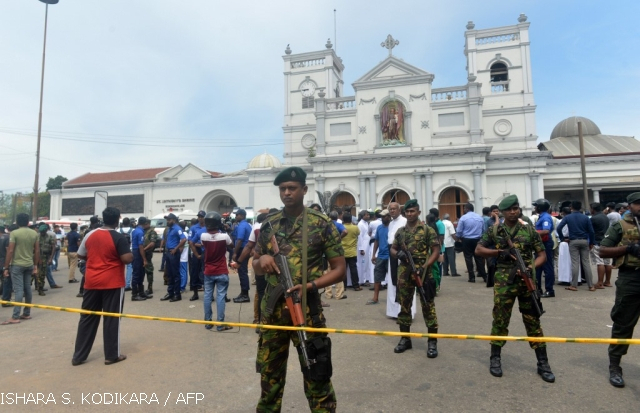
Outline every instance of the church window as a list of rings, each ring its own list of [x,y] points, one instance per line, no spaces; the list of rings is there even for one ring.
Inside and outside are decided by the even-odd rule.
[[[302,97],[302,108],[305,109],[309,109],[314,108],[314,96],[310,96],[308,97]]]
[[[508,92],[509,88],[508,70],[506,64],[499,62],[492,64],[490,71],[491,87],[492,93]]]

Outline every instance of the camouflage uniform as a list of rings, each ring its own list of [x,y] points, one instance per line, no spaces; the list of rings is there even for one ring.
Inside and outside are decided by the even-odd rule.
[[[640,316],[640,307],[638,303],[640,299],[640,259],[630,254],[625,254],[615,259],[615,266],[619,268],[616,287],[615,303],[611,311],[611,318],[613,322],[611,337],[617,339],[629,339],[633,337],[633,332]],[[611,226],[608,230],[604,239],[600,242],[601,247],[615,247],[638,243],[640,239],[633,216],[630,212],[621,220]],[[611,344],[609,348],[609,356],[621,357],[627,353],[629,345]]]
[[[152,260],[153,256],[153,249],[145,251],[145,256],[147,264],[144,268],[148,283],[150,289],[153,282],[153,276],[154,268]],[[151,226],[144,232],[143,247],[146,248],[150,244],[155,244],[158,238],[155,228]]]
[[[420,222],[413,228],[403,227],[396,232],[392,247],[397,251],[402,250],[405,244],[407,249],[411,253],[414,263],[419,271],[423,272],[423,268],[432,252],[432,247],[439,245],[435,231],[430,227]],[[404,326],[410,326],[412,322],[411,309],[416,289],[415,279],[412,277],[410,265],[401,261],[398,269],[397,294],[401,309],[397,319],[397,324]],[[426,304],[420,295],[420,300],[424,319],[427,327],[431,329],[437,329],[438,327],[435,305],[433,298]],[[426,290],[428,282],[435,286],[435,283],[431,266],[426,272],[425,278],[423,283]]]
[[[517,265],[516,261],[505,261],[498,257],[495,274],[493,320],[491,335],[498,336],[508,336],[508,328],[515,299],[518,298],[519,307],[528,337],[543,337],[539,317],[533,315],[531,300],[531,294],[528,290],[522,277],[516,276],[512,285],[507,283],[510,273]],[[487,248],[493,248],[501,250],[510,249],[504,230],[508,231],[515,248],[519,250],[525,263],[534,268],[534,252],[539,253],[545,250],[540,236],[532,225],[523,225],[518,222],[511,230],[503,223],[496,227],[491,228],[483,234],[479,244]],[[530,346],[534,349],[546,347],[546,343],[530,342]],[[491,341],[491,345],[496,345],[501,347],[505,345],[506,341]],[[535,286],[535,276],[531,279]]]
[[[48,233],[43,236],[42,234],[38,234],[38,238],[40,253],[40,263],[38,266],[36,285],[38,291],[42,293],[45,285],[45,280],[49,264],[49,260],[52,256],[55,251],[56,245],[56,238]]]
[[[280,412],[285,384],[290,341],[297,347],[299,343],[296,331],[261,330],[256,361],[257,370],[261,375],[261,395],[256,412]],[[281,253],[286,256],[292,275],[294,284],[301,284],[302,248],[302,229],[303,214],[295,219],[286,216],[282,210],[268,216],[261,228],[256,248],[259,255],[274,255],[270,236],[274,233]],[[323,273],[323,253],[328,260],[344,255],[340,237],[335,226],[328,218],[312,209],[306,209],[308,216],[308,282],[320,278]],[[330,380],[322,381],[312,381],[305,378],[304,383],[305,394],[312,412],[336,412],[336,397]],[[292,322],[284,298],[277,303],[271,316],[266,316],[266,306],[273,289],[278,283],[277,274],[267,273],[265,277],[267,285],[261,304],[262,322],[266,324],[291,326]],[[306,309],[307,325],[315,327],[326,327],[325,319],[323,315],[319,293],[315,299],[309,299],[308,304],[317,303],[317,323],[313,323],[309,308]],[[308,333],[309,339],[327,334]],[[301,365],[303,359],[299,357]]]

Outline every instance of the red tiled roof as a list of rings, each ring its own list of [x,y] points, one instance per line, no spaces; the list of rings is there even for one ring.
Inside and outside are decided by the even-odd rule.
[[[223,175],[223,173],[211,171],[206,171],[209,172],[211,176],[215,178],[219,177]]]
[[[153,168],[118,171],[102,173],[88,173],[68,181],[64,182],[63,187],[86,186],[101,184],[133,182],[148,181],[155,179],[156,175],[171,168],[169,167],[165,167],[161,168]]]

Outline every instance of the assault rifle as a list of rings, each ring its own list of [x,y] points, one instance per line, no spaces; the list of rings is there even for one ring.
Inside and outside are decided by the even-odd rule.
[[[532,280],[532,275],[525,263],[519,250],[515,248],[510,236],[505,228],[504,230],[506,234],[506,239],[509,246],[509,252],[516,257],[517,267],[513,270],[508,279],[508,284],[513,284],[516,275],[519,275],[524,281],[527,288],[531,295],[531,304],[538,318],[545,312],[542,306],[540,295]]]
[[[429,297],[433,298],[434,294],[428,286],[427,288],[429,291],[429,296],[425,289],[421,275],[415,264],[412,256],[403,239],[402,247],[401,249],[407,257],[407,261],[411,269],[411,273],[413,277],[418,291],[425,303],[429,303],[430,300],[427,298]],[[428,281],[426,282],[430,285]]]
[[[288,291],[294,286],[289,266],[286,257],[280,253],[278,245],[274,234],[272,235],[271,242],[274,253],[273,257],[279,269],[278,280],[284,290],[284,294],[286,305],[289,310],[293,325],[297,327],[306,327],[306,319],[302,307],[300,294],[296,291],[289,293]],[[311,366],[316,363],[316,359],[310,359],[307,347],[307,336],[305,331],[299,330],[297,332],[300,344],[299,347],[304,360],[304,364],[307,369],[311,371]]]

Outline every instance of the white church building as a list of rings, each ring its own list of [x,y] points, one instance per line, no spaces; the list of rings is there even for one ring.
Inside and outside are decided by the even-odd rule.
[[[640,181],[640,143],[635,138],[603,135],[595,123],[587,119],[574,117],[559,122],[548,142],[537,144],[536,113],[531,67],[529,27],[526,16],[520,15],[516,25],[477,30],[471,21],[464,32],[467,78],[467,84],[440,88],[432,88],[435,75],[393,55],[399,42],[389,35],[382,45],[388,56],[352,84],[355,96],[343,96],[343,75],[345,67],[328,40],[323,50],[294,54],[287,45],[284,57],[283,130],[284,152],[281,158],[267,154],[256,156],[243,171],[225,174],[208,171],[194,165],[87,174],[65,182],[61,190],[51,190],[51,219],[87,219],[93,213],[95,191],[107,191],[109,205],[119,206],[124,216],[154,215],[185,210],[229,211],[235,206],[261,208],[282,206],[277,189],[271,184],[278,172],[290,165],[300,166],[307,172],[308,204],[319,200],[316,192],[331,193],[332,206],[352,206],[357,210],[384,207],[390,202],[417,198],[424,210],[433,207],[451,215],[453,221],[462,214],[462,204],[472,202],[477,212],[516,193],[525,212],[530,212],[532,201],[545,196],[554,204],[567,199],[580,199],[582,186],[577,138],[577,121],[583,122],[587,158],[587,179],[592,200],[615,201],[637,188]]]

